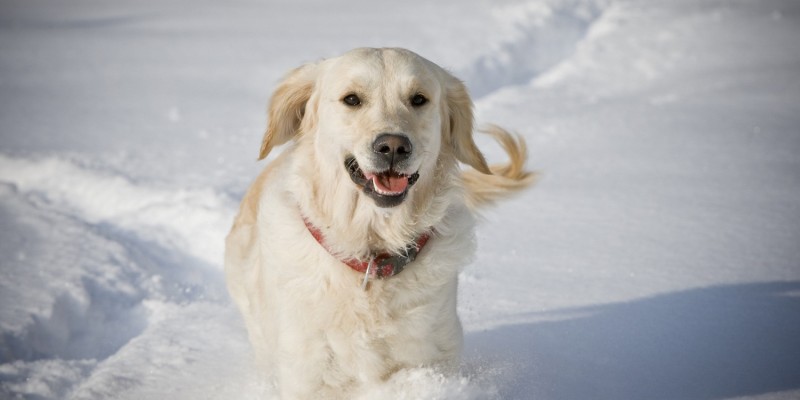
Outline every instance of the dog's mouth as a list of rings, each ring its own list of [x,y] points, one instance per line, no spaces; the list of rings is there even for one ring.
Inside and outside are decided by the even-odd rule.
[[[416,172],[411,175],[400,173],[392,169],[374,173],[362,170],[354,156],[350,156],[345,159],[345,167],[354,183],[359,186],[364,193],[375,201],[378,206],[383,207],[393,207],[402,203],[405,199],[410,188],[415,184],[419,177],[419,173]]]

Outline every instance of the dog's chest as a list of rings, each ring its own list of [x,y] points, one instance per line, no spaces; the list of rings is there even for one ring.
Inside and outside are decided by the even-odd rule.
[[[367,290],[358,289],[347,293],[330,294],[335,301],[325,308],[326,314],[316,319],[323,345],[317,348],[326,353],[324,358],[330,361],[330,368],[326,373],[334,380],[367,380],[382,379],[398,369],[409,365],[403,357],[399,357],[397,352],[418,346],[417,341],[428,336],[427,327],[415,318],[427,312],[425,304],[413,306],[396,302],[405,296],[388,287],[387,282],[377,281],[371,283]]]

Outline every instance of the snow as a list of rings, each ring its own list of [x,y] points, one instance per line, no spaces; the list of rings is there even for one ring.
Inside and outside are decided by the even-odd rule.
[[[532,167],[543,174],[537,187],[485,213],[478,232],[479,253],[461,275],[459,310],[467,333],[462,375],[449,378],[426,369],[406,370],[364,394],[363,398],[410,399],[787,399],[800,397],[800,115],[800,4],[793,1],[520,0],[381,3],[358,0],[343,5],[325,2],[184,1],[136,2],[1,0],[0,25],[0,398],[45,399],[242,399],[275,398],[274,386],[256,371],[242,322],[226,295],[221,265],[224,238],[244,190],[263,165],[255,162],[265,117],[264,104],[279,78],[293,66],[362,46],[400,46],[412,49],[463,77],[473,93],[479,122],[496,122],[527,137]],[[490,160],[502,159],[502,153],[488,138],[477,138]]]

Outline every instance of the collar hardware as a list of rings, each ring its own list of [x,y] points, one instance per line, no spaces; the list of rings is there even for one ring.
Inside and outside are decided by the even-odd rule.
[[[406,246],[402,252],[398,254],[394,254],[387,252],[383,252],[371,255],[367,261],[362,261],[355,259],[339,259],[339,261],[345,264],[355,271],[365,274],[364,280],[362,286],[366,287],[369,277],[375,277],[382,279],[394,276],[402,272],[407,265],[415,260],[418,254],[422,249],[431,237],[432,232],[426,232],[421,235],[412,243]],[[325,244],[324,236],[321,231],[305,218],[303,218],[306,226],[309,232],[315,239],[328,253],[333,255],[329,248]]]

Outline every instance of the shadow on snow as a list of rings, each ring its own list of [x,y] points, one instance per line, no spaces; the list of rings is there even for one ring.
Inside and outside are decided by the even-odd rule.
[[[469,334],[466,338],[467,359],[483,359],[480,363],[498,365],[504,372],[498,382],[502,397],[510,399],[715,399],[774,392],[800,388],[800,282],[774,282],[712,287],[668,294],[631,302],[568,310],[566,318],[505,327]],[[531,313],[531,318],[543,316]]]

